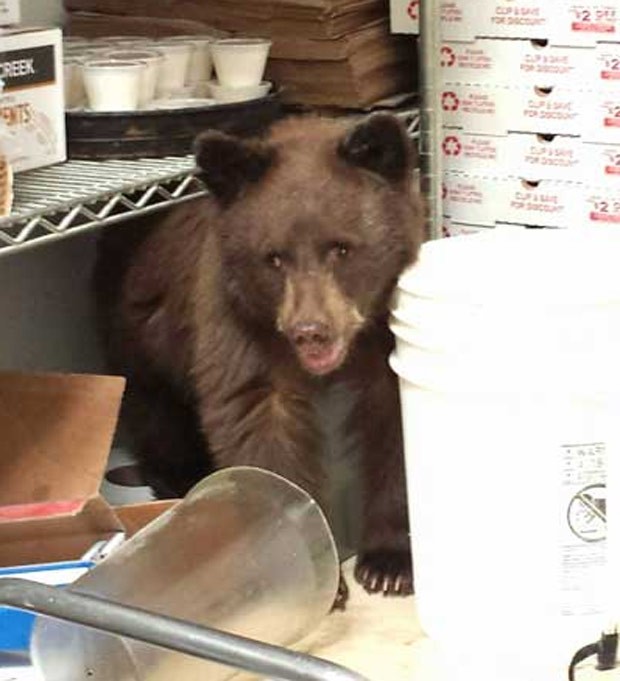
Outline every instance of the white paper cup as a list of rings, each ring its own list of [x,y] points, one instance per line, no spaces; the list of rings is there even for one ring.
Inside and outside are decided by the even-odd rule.
[[[157,43],[157,49],[162,53],[164,58],[162,63],[156,90],[157,96],[160,97],[166,96],[173,92],[178,92],[185,86],[191,55],[194,48],[192,44],[178,41],[167,41],[162,40]]]
[[[158,81],[164,59],[163,54],[156,50],[142,50],[114,49],[106,52],[106,58],[119,61],[136,61],[146,63],[146,68],[142,75],[140,87],[139,99],[138,103],[140,107],[144,107],[154,100],[157,81]]]
[[[218,80],[221,85],[232,87],[258,86],[262,80],[269,51],[272,44],[270,40],[261,38],[231,38],[218,40],[211,44],[211,52]]]
[[[187,75],[186,82],[190,84],[207,81],[211,78],[212,70],[211,43],[215,40],[213,37],[202,35],[179,35],[170,37],[165,40],[172,42],[179,42],[185,44],[190,44],[193,48],[190,58]]]
[[[106,59],[87,61],[83,66],[84,82],[88,98],[89,107],[95,111],[130,111],[138,108],[142,76],[147,67],[145,63],[137,61],[121,61]]]

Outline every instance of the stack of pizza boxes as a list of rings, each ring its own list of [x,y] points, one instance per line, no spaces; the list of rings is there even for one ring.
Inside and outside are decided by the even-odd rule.
[[[441,4],[441,44],[437,46],[440,65],[439,81],[443,122],[442,154],[445,232],[453,234],[500,226],[568,227],[577,228],[620,222],[620,3],[616,0],[458,0],[444,0]]]

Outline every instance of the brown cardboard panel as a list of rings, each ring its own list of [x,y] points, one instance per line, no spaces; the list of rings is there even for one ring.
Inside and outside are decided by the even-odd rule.
[[[202,22],[223,30],[253,35],[262,35],[270,37],[295,35],[308,38],[336,38],[363,27],[376,20],[388,17],[388,6],[386,0],[303,0],[291,2],[282,0],[254,0],[242,2],[235,0],[176,0],[164,3],[159,0],[135,0],[130,6],[123,0],[66,0],[71,33],[79,34],[84,17],[97,17],[103,24],[109,19],[130,19],[134,17],[157,17],[161,19],[176,20],[179,16],[190,21]]]
[[[27,520],[14,522],[0,523],[0,567],[6,566],[79,559],[84,552],[98,540],[108,538],[115,532],[122,531],[123,526],[111,507],[101,497],[94,497],[86,502],[77,514]]]
[[[129,536],[177,502],[171,500],[121,507],[118,514],[98,492],[112,442],[125,383],[124,379],[110,376],[0,373],[0,486],[0,567],[45,563],[80,559],[97,541],[109,539],[115,533],[123,531]]]
[[[206,34],[224,38],[228,33],[203,22],[177,18],[176,19],[138,16],[107,15],[87,12],[73,12],[67,16],[65,27],[69,34],[91,37],[110,35],[141,35],[158,37],[179,34]]]
[[[152,502],[140,504],[134,504],[122,506],[116,506],[114,510],[125,530],[127,537],[131,536],[148,524],[163,513],[176,505],[179,500],[161,500]]]
[[[88,533],[66,534],[60,534],[55,535],[33,536],[15,539],[0,549],[0,567],[12,567],[78,560],[98,541],[110,539],[113,533],[102,533],[92,534]]]
[[[332,16],[359,11],[372,6],[386,6],[385,0],[211,0],[207,3],[202,0],[169,0],[165,2],[158,0],[135,0],[130,4],[121,0],[65,0],[66,10],[73,10],[131,15],[141,14],[145,16],[191,16],[197,13],[203,14],[220,12],[232,7],[240,14],[251,16],[261,16],[268,18],[282,12],[294,15],[301,12],[319,17]]]
[[[75,375],[0,373],[0,505],[5,505],[64,500],[86,499],[97,494],[114,433],[125,382],[121,377]]]
[[[304,68],[300,69],[297,62],[290,60],[272,60],[267,67],[266,78],[279,83],[286,83],[286,88],[283,93],[284,100],[312,105],[327,105],[351,107],[369,106],[381,99],[402,92],[411,92],[413,87],[413,72],[408,61],[399,61],[386,64],[364,72],[364,78],[355,74],[355,64],[345,63],[345,67],[333,67],[334,62],[309,62],[304,64]]]

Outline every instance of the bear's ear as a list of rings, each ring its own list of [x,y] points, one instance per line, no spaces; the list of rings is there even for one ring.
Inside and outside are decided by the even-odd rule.
[[[263,143],[253,140],[243,140],[218,131],[209,131],[198,136],[194,144],[195,159],[200,171],[200,175],[210,192],[224,205],[229,204],[239,193],[242,188],[261,179],[275,159],[275,150]]]
[[[414,148],[404,126],[395,116],[380,113],[371,115],[348,131],[337,147],[339,155],[349,163],[377,174],[392,182],[403,180],[412,169],[414,162]]]

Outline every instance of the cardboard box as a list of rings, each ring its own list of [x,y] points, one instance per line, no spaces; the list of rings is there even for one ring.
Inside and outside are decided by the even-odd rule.
[[[481,232],[487,232],[494,227],[475,225],[471,225],[463,223],[454,222],[448,218],[445,218],[442,225],[442,236],[447,237],[453,237],[464,236]]]
[[[457,222],[445,217],[442,227],[442,233],[444,237],[451,237],[464,236],[479,233],[487,233],[491,230],[520,230],[528,228],[524,225],[502,223],[496,223],[493,225],[479,225]]]
[[[440,15],[440,31],[442,39],[449,40],[470,40],[476,37],[476,31],[477,21],[480,16],[480,7],[479,3],[468,2],[464,0],[441,0],[439,7]],[[425,0],[390,0],[390,24],[392,33],[419,34],[420,3]]]
[[[548,86],[558,86],[574,88],[592,75],[595,69],[595,47],[561,47],[552,45],[545,41],[494,39],[482,38],[470,42],[456,41],[444,41],[439,47],[440,52],[439,59],[444,83],[475,83],[505,85],[510,83],[543,87]]]
[[[454,223],[466,223],[484,226],[493,226],[497,220],[502,218],[503,205],[502,200],[502,184],[500,180],[475,176],[466,176],[445,172],[443,182],[444,186],[443,193],[443,207],[445,215]]]
[[[543,135],[512,133],[502,136],[483,135],[451,130],[445,130],[442,142],[443,166],[444,170],[476,175],[523,178],[529,180],[548,180],[581,182],[596,186],[620,186],[620,145],[595,144],[584,142],[581,138],[556,135]]]
[[[493,0],[441,0],[440,5],[440,30],[441,38],[447,40],[472,40],[479,37],[533,38],[538,39],[557,34],[557,3],[550,3],[543,0],[514,0],[509,3]],[[410,0],[390,0],[390,8],[393,32],[404,33],[419,33],[419,0],[415,0],[413,6]]]
[[[613,0],[582,1],[564,0],[512,0],[508,2],[504,0],[444,0],[440,3],[441,23],[440,28],[441,38],[445,40],[473,40],[477,38],[497,38],[545,40],[555,45],[570,46],[594,46],[597,42],[618,40],[620,33],[620,11]],[[390,7],[392,31],[398,33],[419,33],[419,0],[390,0]]]
[[[531,182],[517,178],[493,178],[478,176],[467,176],[445,173],[444,178],[446,199],[444,205],[446,215],[456,222],[492,226],[499,222],[545,227],[565,227],[578,225],[577,216],[583,214],[578,205],[584,200],[580,193],[582,189],[581,185],[543,180],[535,182]]]
[[[20,22],[20,4],[19,0],[0,0],[0,25],[4,26],[8,25],[17,24]]]
[[[483,0],[480,15],[476,20],[475,26],[471,26],[472,31],[480,36],[515,38],[552,38],[557,32],[558,15],[561,14],[560,2],[549,2],[545,0],[514,0],[510,2],[503,0]]]
[[[70,577],[68,571],[85,568],[94,547],[123,533],[129,535],[171,506],[175,501],[161,501],[127,507],[111,507],[99,493],[100,486],[114,434],[125,380],[111,376],[0,373],[0,431],[3,435],[0,445],[0,567],[5,573],[30,572],[43,579],[55,572],[58,585]],[[0,608],[0,623],[13,616],[12,627],[0,626],[0,630],[12,629],[13,643],[21,644],[28,639],[32,618],[16,611]]]
[[[581,90],[558,87],[511,87],[495,85],[451,83],[443,85],[441,91],[441,104],[444,127],[465,132],[492,135],[505,135],[511,132],[540,134],[581,136],[585,142],[604,144],[620,144],[620,88],[611,87],[597,90]]]
[[[66,147],[61,36],[60,29],[10,28],[0,30],[0,76],[4,81],[4,90],[0,96],[0,118],[6,125],[6,133],[0,137],[0,148],[7,156],[13,168],[17,172],[57,163],[66,159]]]
[[[392,33],[403,34],[410,34],[419,35],[419,10],[420,0],[390,0],[390,29]]]
[[[250,0],[242,3],[237,0],[183,0],[182,2],[151,0],[64,0],[67,21],[72,33],[84,35],[82,19],[98,18],[97,22],[101,28],[110,20],[109,28],[115,25],[120,28],[118,19],[140,18],[143,28],[139,33],[151,33],[158,20],[195,22],[228,32],[263,36],[273,38],[295,36],[299,38],[324,39],[338,38],[366,27],[377,21],[387,17],[387,0]]]
[[[620,224],[620,188],[613,186],[595,187],[583,182],[576,183],[547,180],[532,182],[517,178],[502,178],[467,175],[445,172],[444,177],[444,214],[454,224],[462,223],[490,227],[502,223],[540,227],[583,229],[612,224]]]
[[[620,81],[620,43],[599,43],[596,47],[594,53],[594,59],[591,65],[588,76],[591,80],[595,89],[604,89],[610,87],[617,88]]]
[[[552,88],[524,87],[515,88],[490,85],[452,84],[442,86],[441,99],[444,125],[449,128],[461,129],[466,132],[501,135],[511,132],[528,132],[538,134],[551,134],[580,135],[583,131],[588,113],[587,108],[594,97],[594,93],[557,87]]]
[[[620,9],[614,0],[563,0],[560,6],[558,15],[555,39],[563,44],[572,45],[593,45],[600,41],[620,40]]]
[[[584,170],[583,144],[579,138],[570,137],[512,133],[502,136],[483,135],[456,131],[445,131],[442,143],[443,166],[446,170],[476,175],[524,178],[529,180],[552,179],[561,181],[578,180],[582,179]]]
[[[597,92],[590,96],[583,99],[582,134],[585,141],[607,144],[620,144],[620,87],[612,88]]]
[[[605,188],[600,188],[586,187],[583,195],[583,199],[580,203],[577,218],[577,223],[584,226],[589,225],[593,226],[602,225],[618,225],[620,228],[620,190],[611,187]]]

